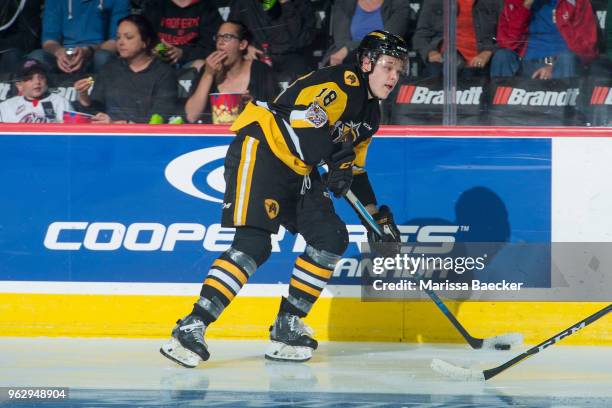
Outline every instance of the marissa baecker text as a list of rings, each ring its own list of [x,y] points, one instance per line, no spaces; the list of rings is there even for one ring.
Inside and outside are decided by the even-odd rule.
[[[480,291],[516,291],[521,290],[524,283],[520,282],[511,282],[504,280],[497,282],[482,282],[478,280],[471,280],[471,282],[450,282],[448,279],[443,282],[435,282],[431,280],[426,280],[414,281],[404,279],[396,282],[386,282],[382,280],[376,280],[372,282],[373,289],[377,291],[403,291],[426,290],[434,290],[438,291],[442,290],[459,291],[467,290]]]

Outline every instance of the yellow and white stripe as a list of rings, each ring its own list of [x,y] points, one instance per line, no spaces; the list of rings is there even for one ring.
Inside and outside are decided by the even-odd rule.
[[[213,268],[216,266],[220,268],[225,272],[230,274],[234,277],[243,285],[247,282],[248,274],[242,270],[237,266],[226,260],[222,259],[216,259],[213,264]]]
[[[306,282],[320,289],[321,290],[325,287],[327,282],[323,280],[318,279],[294,267],[293,272],[293,277],[297,277],[301,280]]]
[[[307,261],[300,257],[298,257],[295,264],[290,282],[290,286],[318,298],[325,287],[333,272],[332,270],[328,270]]]
[[[252,177],[256,159],[256,154],[259,141],[256,139],[249,136],[246,136],[242,146],[241,158],[238,171],[236,187],[236,205],[234,211],[234,224],[237,226],[245,225],[249,200]]]
[[[204,285],[207,285],[216,289],[217,290],[230,301],[237,295],[234,293],[224,285],[224,284],[217,280],[209,277],[204,281]]]
[[[324,279],[329,280],[332,275],[333,270],[326,269],[311,263],[307,261],[300,257],[297,257],[295,265],[311,273]]]
[[[238,283],[233,280],[227,273],[219,269],[213,268],[209,270],[208,276],[212,276],[220,280],[224,283],[236,294],[240,291],[241,287]]]
[[[223,259],[217,259],[213,264],[204,283],[216,289],[230,301],[238,294],[247,281],[248,275],[235,265],[228,261]]]

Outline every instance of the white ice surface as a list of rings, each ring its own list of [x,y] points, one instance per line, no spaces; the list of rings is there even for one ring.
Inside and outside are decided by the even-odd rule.
[[[434,357],[467,367],[485,369],[497,366],[524,350],[523,346],[513,351],[473,350],[466,345],[424,345],[393,343],[322,343],[309,363],[275,363],[264,360],[263,355],[268,343],[264,341],[208,341],[212,358],[193,370],[177,366],[162,356],[158,350],[163,341],[159,339],[23,338],[0,337],[0,386],[48,386],[105,389],[195,389],[249,391],[300,391],[410,394],[483,395],[576,397],[583,396],[608,399],[612,397],[612,347],[582,347],[554,346],[532,357],[485,383],[462,383],[445,379],[432,371],[429,364]]]

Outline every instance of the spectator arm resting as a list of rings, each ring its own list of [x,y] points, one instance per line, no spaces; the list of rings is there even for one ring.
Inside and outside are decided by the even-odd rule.
[[[214,79],[212,75],[204,74],[201,78],[194,93],[189,97],[185,105],[185,115],[188,122],[193,123],[197,121],[205,110],[208,103],[208,99],[213,82]]]
[[[115,52],[116,50],[116,42],[114,39],[110,39],[103,42],[99,47],[95,47],[94,45],[94,49],[100,49],[112,52]]]
[[[332,33],[334,42],[329,52],[334,52],[345,46],[350,51],[358,47],[359,41],[352,41],[350,28],[356,5],[356,0],[336,0],[333,5],[331,14],[332,22]]]
[[[54,40],[48,40],[43,43],[43,49],[50,54],[55,55],[57,51],[63,48],[61,44],[58,42]]]
[[[423,2],[422,7],[413,38],[413,45],[421,57],[426,62],[428,62],[428,55],[430,51],[438,51],[439,46],[443,38],[443,33],[439,28],[443,26],[437,20],[441,19],[442,15],[436,12],[440,6],[435,1],[427,0]]]
[[[498,22],[497,35],[497,43],[500,48],[506,48],[516,52],[521,55],[523,54],[527,44],[529,22],[531,14],[531,10],[523,5],[523,0],[504,0],[504,5]]]
[[[498,48],[496,41],[497,33],[497,26],[503,6],[503,0],[479,1],[473,11],[474,23],[474,28],[476,36],[478,53],[485,51],[495,52]]]
[[[577,54],[583,61],[587,62],[597,57],[598,53],[597,46],[597,22],[589,0],[576,0],[571,2],[566,0],[559,0],[557,7],[555,10],[556,24],[562,36],[566,42],[570,50]]]

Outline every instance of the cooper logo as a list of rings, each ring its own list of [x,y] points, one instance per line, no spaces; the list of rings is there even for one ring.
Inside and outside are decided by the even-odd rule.
[[[215,146],[217,147],[206,148],[187,153],[180,156],[171,161],[165,168],[165,176],[169,183],[178,190],[196,198],[217,203],[223,203],[222,197],[225,190],[225,183],[223,175],[223,162],[221,159],[225,158],[229,146]]]
[[[273,199],[265,199],[264,204],[266,211],[267,214],[270,219],[273,219],[277,217],[279,212],[279,205],[277,201]]]

